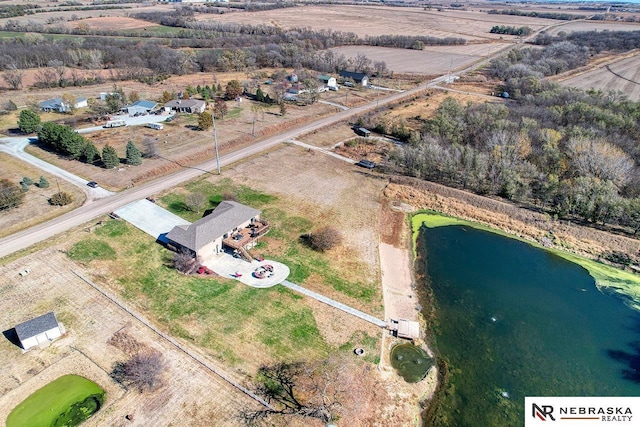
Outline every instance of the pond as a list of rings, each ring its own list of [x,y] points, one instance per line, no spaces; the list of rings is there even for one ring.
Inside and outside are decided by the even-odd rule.
[[[95,383],[79,375],[65,375],[44,386],[32,394],[15,408],[8,416],[6,427],[30,427],[51,426],[55,427],[64,426],[70,427],[78,425],[90,417],[101,408],[104,402],[105,391]]]
[[[422,263],[417,267],[427,274],[425,286],[430,286],[436,313],[430,324],[432,343],[437,354],[448,363],[448,381],[437,397],[436,409],[430,412],[430,425],[453,426],[523,426],[524,396],[640,396],[640,313],[629,307],[619,295],[598,290],[593,279],[584,268],[544,250],[514,239],[463,225],[423,228],[417,241]]]
[[[403,379],[409,383],[415,383],[421,381],[426,375],[433,364],[431,359],[423,349],[410,343],[396,345],[392,348],[390,357],[392,365]]]

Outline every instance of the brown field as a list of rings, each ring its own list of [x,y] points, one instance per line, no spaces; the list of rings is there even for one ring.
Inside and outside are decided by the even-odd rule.
[[[411,7],[404,8],[377,6],[318,6],[314,5],[268,11],[257,13],[234,13],[214,16],[204,15],[198,16],[196,19],[226,22],[235,22],[255,25],[268,24],[286,28],[311,28],[315,30],[327,29],[344,32],[351,32],[363,37],[390,34],[414,36],[453,37],[462,37],[469,41],[516,40],[515,36],[504,36],[488,33],[494,25],[528,26],[535,30],[557,22],[557,21],[526,17],[491,15],[478,11],[445,10],[441,12],[434,9],[430,10]]]
[[[585,31],[636,31],[640,30],[640,23],[631,23],[607,21],[608,22],[592,21],[571,21],[555,26],[547,31],[550,35],[555,35],[561,32],[567,33]]]
[[[610,61],[595,68],[590,68],[580,74],[561,80],[560,83],[566,86],[576,87],[585,90],[594,89],[601,90],[605,93],[612,91],[618,91],[628,99],[636,102],[640,101],[640,53],[633,56],[621,59]]]
[[[430,75],[441,75],[453,70],[464,68],[479,60],[488,56],[508,46],[508,43],[489,43],[485,44],[475,44],[459,46],[428,46],[423,50],[416,50],[369,46],[344,46],[330,49],[338,54],[343,54],[348,58],[352,58],[359,54],[363,54],[373,61],[384,61],[389,70],[398,73],[412,73]]]
[[[86,25],[88,29],[97,30],[106,30],[115,31],[120,30],[145,29],[152,29],[159,26],[151,22],[124,16],[108,16],[104,17],[100,17],[83,19],[78,21],[72,21],[65,23],[65,27],[75,28],[81,23]]]
[[[85,193],[76,186],[68,183],[63,179],[54,176],[19,160],[5,153],[0,153],[0,159],[2,178],[8,179],[17,185],[25,176],[31,178],[36,184],[39,180],[40,176],[44,175],[51,185],[47,188],[39,188],[34,185],[30,186],[20,207],[7,211],[3,211],[0,215],[0,238],[25,228],[45,221],[69,211],[83,204],[86,197]],[[72,194],[75,202],[65,207],[56,207],[49,204],[47,199],[60,190]]]

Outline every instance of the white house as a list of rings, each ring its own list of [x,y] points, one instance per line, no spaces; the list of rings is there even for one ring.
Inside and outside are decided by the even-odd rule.
[[[70,105],[64,102],[62,98],[58,97],[59,98],[55,98],[40,102],[39,105],[42,110],[46,112],[50,112],[54,111],[62,113],[66,112],[70,109]],[[86,98],[79,97],[75,99],[74,108],[80,108],[87,107],[88,103]]]
[[[20,324],[16,325],[14,329],[22,347],[25,351],[42,344],[47,344],[59,337],[64,333],[53,312],[48,313]]]
[[[335,77],[333,77],[325,75],[321,75],[317,77],[323,84],[330,88],[336,88],[337,86],[337,82]]]

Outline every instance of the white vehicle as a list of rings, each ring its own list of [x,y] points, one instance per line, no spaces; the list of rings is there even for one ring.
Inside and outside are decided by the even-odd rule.
[[[163,129],[163,125],[159,123],[148,123],[147,122],[146,127],[157,130],[161,130]]]
[[[334,91],[338,91],[339,89],[339,87],[337,86],[328,86],[329,90]]]
[[[110,128],[121,127],[126,126],[126,121],[124,120],[111,120],[113,121],[109,121],[103,126],[106,128]]]

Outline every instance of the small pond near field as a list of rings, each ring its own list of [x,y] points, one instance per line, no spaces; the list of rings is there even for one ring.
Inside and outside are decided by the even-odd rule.
[[[63,426],[70,427],[77,426],[90,417],[101,408],[104,402],[105,391],[95,383],[79,375],[65,375],[49,383],[32,394],[15,408],[9,415],[7,419],[7,427],[36,427],[47,426],[58,427]]]
[[[435,352],[449,363],[448,381],[429,420],[430,426],[524,426],[524,396],[640,396],[640,313],[626,305],[620,296],[598,290],[593,279],[584,268],[529,244],[493,233],[461,225],[449,225],[423,229],[418,239],[418,250],[423,254],[421,266],[427,277],[425,286],[431,286],[436,310],[430,333]]]

